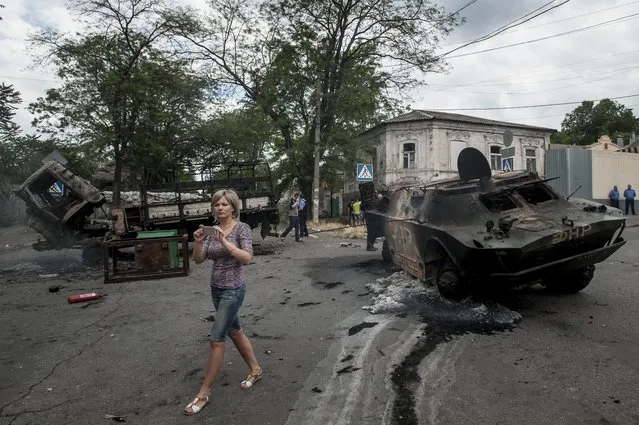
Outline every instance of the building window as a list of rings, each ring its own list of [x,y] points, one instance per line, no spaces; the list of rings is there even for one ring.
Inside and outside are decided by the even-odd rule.
[[[490,162],[491,170],[502,170],[502,164],[501,147],[499,146],[490,146]]]
[[[415,168],[415,143],[403,143],[403,169],[411,169]]]
[[[534,149],[525,149],[526,170],[530,172],[535,172],[537,171],[536,160],[536,150]]]

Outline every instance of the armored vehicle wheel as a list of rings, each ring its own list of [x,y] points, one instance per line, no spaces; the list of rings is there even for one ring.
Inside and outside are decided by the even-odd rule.
[[[565,294],[576,293],[586,288],[594,277],[595,265],[588,265],[588,266],[578,269],[568,274],[546,279],[543,284],[551,291],[557,293],[563,293]]]
[[[458,268],[450,261],[446,261],[444,265],[439,270],[436,277],[436,285],[440,295],[445,298],[452,301],[460,301],[470,294],[470,290],[467,279],[461,275]]]
[[[392,255],[389,248],[387,240],[384,238],[383,244],[382,247],[382,259],[387,262],[391,262],[392,260]]]

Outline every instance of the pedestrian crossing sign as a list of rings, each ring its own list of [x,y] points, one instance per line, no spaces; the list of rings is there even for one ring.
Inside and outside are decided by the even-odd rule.
[[[55,197],[59,197],[63,196],[64,192],[64,184],[60,181],[58,181],[52,185],[48,190],[49,194]]]
[[[373,168],[372,164],[357,163],[356,180],[359,181],[373,181]]]
[[[505,172],[509,172],[513,171],[513,158],[505,158],[503,159],[502,160],[502,170]]]

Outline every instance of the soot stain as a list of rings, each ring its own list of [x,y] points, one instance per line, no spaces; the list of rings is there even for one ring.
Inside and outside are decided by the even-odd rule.
[[[251,332],[251,337],[256,339],[273,340],[280,340],[283,338],[280,336],[275,336],[265,335],[261,335],[255,332]]]
[[[346,362],[352,360],[354,358],[353,355],[348,355],[342,359],[341,362]]]
[[[346,373],[351,373],[353,372],[362,369],[359,367],[354,367],[353,365],[349,365],[337,371],[337,375],[340,375]]]
[[[340,281],[330,282],[321,281],[317,281],[315,284],[324,286],[324,289],[332,289],[340,285],[344,285],[345,283]]]
[[[348,330],[348,335],[350,336],[354,335],[358,333],[364,329],[373,327],[379,323],[376,322],[363,322],[360,324],[356,325],[352,327]]]
[[[480,323],[468,321],[433,320],[433,318],[428,318],[430,324],[425,327],[422,334],[426,338],[420,338],[406,358],[399,364],[395,366],[391,376],[391,382],[397,395],[392,408],[391,425],[419,425],[416,413],[413,391],[416,385],[420,380],[418,369],[421,362],[442,343],[448,342],[455,336],[459,336],[471,333],[475,334],[488,335],[513,329],[513,324],[489,323]],[[427,320],[423,317],[422,321]]]

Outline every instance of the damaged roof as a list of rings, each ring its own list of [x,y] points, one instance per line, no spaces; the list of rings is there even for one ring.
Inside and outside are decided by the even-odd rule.
[[[394,118],[389,119],[367,130],[366,132],[383,125],[399,123],[425,121],[444,121],[492,126],[506,127],[541,131],[548,132],[556,132],[556,129],[520,124],[494,120],[466,115],[444,112],[425,110],[412,110],[412,111]]]

